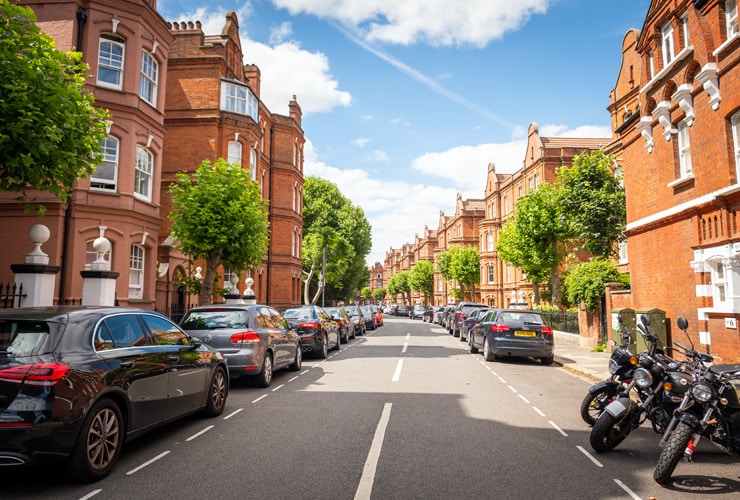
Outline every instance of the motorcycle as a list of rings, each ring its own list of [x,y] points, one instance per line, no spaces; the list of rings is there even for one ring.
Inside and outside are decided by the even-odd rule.
[[[684,363],[677,363],[657,348],[657,337],[648,331],[649,321],[647,316],[642,316],[638,329],[645,340],[649,342],[649,349],[638,356],[638,365],[632,376],[632,381],[621,395],[607,406],[594,425],[589,437],[589,441],[593,449],[598,452],[610,451],[622,442],[630,433],[644,422],[650,419],[654,432],[663,433],[669,423],[674,409],[683,394],[672,394],[673,390],[680,391],[688,388],[680,384],[670,391],[663,391],[664,382],[686,376],[687,368]],[[639,400],[634,400],[628,396],[634,388]]]
[[[593,426],[605,409],[615,398],[618,394],[622,394],[627,384],[631,383],[632,375],[637,367],[638,358],[629,351],[628,347],[631,342],[631,336],[626,326],[621,333],[621,344],[617,344],[614,340],[611,340],[613,350],[609,360],[609,378],[590,387],[581,404],[580,411],[581,417],[589,426]]]
[[[675,428],[666,439],[655,469],[653,475],[654,480],[661,485],[667,484],[681,458],[688,462],[692,461],[695,448],[703,437],[707,437],[711,442],[731,455],[740,456],[740,402],[734,382],[740,381],[740,364],[721,364],[711,366],[691,384],[688,392],[691,402],[675,416],[676,423]]]

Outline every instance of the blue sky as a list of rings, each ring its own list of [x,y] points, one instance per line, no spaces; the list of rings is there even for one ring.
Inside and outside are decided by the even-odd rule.
[[[512,173],[522,167],[529,123],[537,123],[543,136],[610,137],[609,95],[616,83],[621,60],[621,44],[628,29],[641,28],[651,0],[211,0],[158,0],[158,10],[167,21],[200,20],[206,34],[220,34],[227,11],[237,12],[245,62],[259,65],[261,72],[261,98],[272,112],[287,115],[290,98],[295,95],[303,111],[303,129],[306,137],[305,174],[329,178],[354,205],[362,207],[373,229],[373,247],[367,263],[382,262],[387,251],[413,241],[426,227],[437,229],[440,211],[453,216],[458,192],[465,198],[483,198],[488,163],[494,163],[499,173]]]

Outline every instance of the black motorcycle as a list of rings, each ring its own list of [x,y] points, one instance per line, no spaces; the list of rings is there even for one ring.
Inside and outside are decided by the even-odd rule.
[[[592,448],[598,452],[610,451],[622,442],[630,433],[644,422],[650,419],[654,432],[663,433],[670,421],[672,414],[682,395],[675,397],[671,394],[666,395],[663,386],[668,379],[678,379],[688,370],[683,363],[678,363],[664,354],[657,346],[657,336],[649,332],[649,319],[643,315],[637,329],[649,344],[648,350],[638,355],[638,367],[632,375],[632,381],[621,395],[607,406],[592,428],[589,439]],[[633,388],[639,400],[634,400],[629,396]],[[677,384],[676,391],[688,388]]]
[[[612,340],[613,350],[609,360],[609,378],[590,387],[581,404],[580,411],[581,417],[589,426],[593,426],[605,409],[618,395],[622,393],[631,381],[633,373],[637,367],[638,358],[628,350],[631,340],[631,336],[626,326],[621,333],[621,345]]]
[[[734,382],[740,380],[740,364],[723,364],[710,366],[689,388],[690,403],[682,411],[677,412],[675,429],[668,436],[653,474],[655,481],[662,485],[667,484],[681,458],[687,461],[692,461],[694,450],[702,437],[707,437],[711,442],[732,455],[740,456],[740,402]]]

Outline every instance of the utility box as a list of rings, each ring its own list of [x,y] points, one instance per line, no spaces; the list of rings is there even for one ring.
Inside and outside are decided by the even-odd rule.
[[[667,344],[667,334],[666,315],[665,311],[656,308],[636,309],[636,320],[638,324],[641,323],[641,318],[643,315],[648,317],[650,323],[647,330],[657,336],[658,340],[658,347],[664,348]],[[642,336],[638,332],[637,339],[637,352],[641,352],[647,349],[649,345]]]
[[[631,337],[630,343],[627,348],[634,354],[638,352],[636,350],[637,346],[636,342],[639,335],[636,328],[637,321],[635,309],[627,308],[616,308],[611,311],[611,339],[621,346],[622,342],[621,336],[624,327],[626,327]]]

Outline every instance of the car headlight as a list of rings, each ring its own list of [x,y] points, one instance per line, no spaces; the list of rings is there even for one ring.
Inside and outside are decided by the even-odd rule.
[[[651,386],[653,381],[653,377],[649,371],[643,368],[638,368],[640,369],[636,369],[633,375],[633,379],[638,387],[645,389]]]
[[[690,392],[693,397],[700,402],[705,403],[709,401],[714,396],[714,392],[711,386],[704,383],[700,382],[695,384],[690,388]]]

